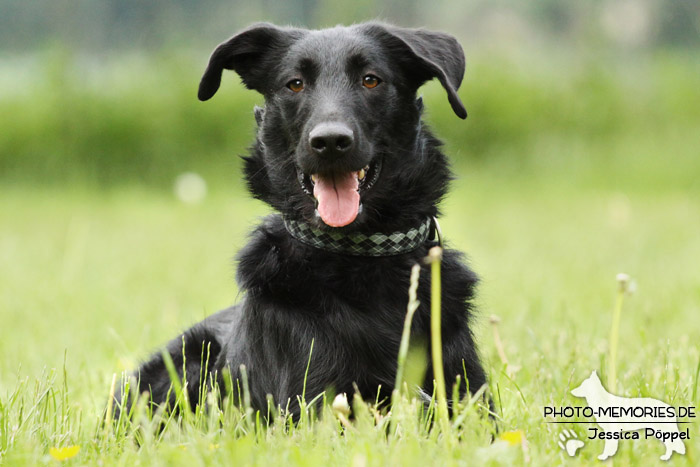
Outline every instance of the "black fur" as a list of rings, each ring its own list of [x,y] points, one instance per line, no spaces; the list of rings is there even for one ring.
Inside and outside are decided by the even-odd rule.
[[[204,346],[210,351],[208,371],[220,377],[227,367],[235,380],[242,364],[246,365],[253,407],[264,411],[268,395],[297,414],[312,341],[314,346],[306,383],[307,401],[330,387],[336,392],[353,393],[355,385],[366,398],[388,398],[393,388],[399,344],[407,305],[410,269],[436,244],[431,240],[413,252],[389,257],[347,256],[316,249],[299,242],[286,231],[280,214],[330,229],[316,214],[316,203],[302,182],[308,174],[356,171],[367,165],[382,166],[375,184],[361,192],[362,210],[352,224],[337,228],[343,231],[391,232],[416,226],[429,216],[438,216],[438,203],[446,193],[451,175],[439,143],[421,121],[422,103],[415,91],[426,81],[436,77],[445,89],[455,114],[465,119],[466,112],[456,92],[465,70],[462,48],[450,35],[372,23],[315,31],[277,27],[269,24],[256,24],[217,47],[200,83],[199,98],[206,101],[218,90],[223,69],[236,70],[246,86],[265,95],[265,107],[254,110],[259,128],[256,141],[245,161],[245,176],[250,192],[281,213],[269,216],[255,229],[247,246],[239,253],[237,279],[243,295],[242,302],[201,322],[166,346],[178,370],[182,373],[182,341],[186,344],[189,398],[194,405],[200,398],[198,383]],[[443,357],[448,387],[465,372],[472,393],[486,383],[470,327],[471,304],[477,279],[457,251],[445,249],[442,265],[442,301]],[[340,122],[353,136],[348,152],[321,158],[309,145],[309,133],[323,122]],[[159,353],[138,369],[139,391],[149,391],[155,404],[165,403],[171,381]],[[421,304],[413,320],[412,338],[429,342],[430,276],[424,266],[417,294]],[[363,77],[369,74],[380,78],[380,85],[370,89],[362,86]],[[422,388],[429,396],[434,391],[430,364]],[[304,90],[295,93],[286,86],[293,79],[303,80]]]

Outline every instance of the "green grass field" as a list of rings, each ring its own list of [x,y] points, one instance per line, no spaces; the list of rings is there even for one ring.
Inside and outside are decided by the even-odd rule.
[[[19,136],[0,138],[3,166],[10,171],[0,188],[0,465],[58,464],[56,448],[81,447],[67,465],[355,465],[518,465],[529,459],[532,465],[591,464],[602,451],[603,440],[586,440],[588,425],[549,425],[543,417],[543,406],[586,405],[568,393],[596,368],[605,381],[617,272],[629,273],[638,285],[634,294],[625,298],[617,362],[618,385],[609,391],[630,397],[651,396],[675,405],[698,406],[700,314],[700,130],[700,115],[690,102],[699,95],[690,86],[668,89],[664,83],[685,83],[692,70],[675,78],[659,74],[637,103],[620,99],[601,112],[596,105],[627,85],[595,81],[588,84],[591,100],[566,90],[566,85],[538,95],[528,80],[477,69],[476,76],[498,77],[509,84],[501,93],[496,84],[477,84],[474,92],[475,110],[462,128],[450,123],[440,90],[432,87],[425,93],[430,118],[447,142],[457,176],[440,222],[449,244],[467,252],[481,279],[478,301],[480,316],[476,330],[504,433],[491,443],[491,429],[468,400],[462,404],[448,433],[427,432],[410,401],[405,401],[387,417],[358,406],[358,418],[343,434],[329,407],[321,420],[308,419],[285,432],[283,422],[262,430],[235,410],[205,414],[170,425],[159,438],[147,428],[139,449],[133,431],[106,432],[99,423],[114,374],[133,368],[152,351],[192,323],[238,300],[232,259],[266,208],[246,195],[232,154],[241,151],[253,132],[248,121],[238,135],[228,137],[223,129],[211,130],[218,151],[201,169],[210,182],[210,193],[200,205],[183,204],[169,191],[170,175],[128,174],[116,182],[129,160],[116,161],[116,171],[103,180],[89,175],[110,160],[79,165],[78,158],[87,157],[91,143],[108,158],[119,152],[119,138],[128,138],[131,150],[147,152],[126,128],[100,150],[98,122],[86,120],[88,139],[72,138],[69,146],[77,152],[57,174],[32,169],[54,159],[38,156],[67,131],[52,127],[51,108],[40,109],[45,120],[26,134],[46,128],[56,130],[29,150]],[[614,465],[649,465],[665,451],[660,441],[621,441]],[[565,107],[529,122],[528,106],[559,96],[574,98],[572,122],[561,121]],[[105,119],[147,121],[148,102],[120,108],[107,98],[101,105],[113,111]],[[673,455],[673,465],[698,465],[700,426],[692,422],[686,456]],[[563,428],[574,429],[586,445],[571,459],[556,443]],[[490,315],[499,316],[498,332],[511,367],[507,372],[497,352]],[[17,101],[2,104],[20,113],[3,118],[18,131],[28,113]],[[233,98],[218,103],[207,117],[212,121],[237,107]],[[167,173],[191,170],[179,153]],[[194,138],[183,144],[186,150],[206,151]],[[161,151],[145,165],[157,172]],[[254,98],[242,97],[247,117]],[[664,97],[651,116],[642,112]],[[36,161],[12,159],[11,150]],[[524,103],[508,104],[522,90]],[[617,127],[607,121],[617,114],[623,121]],[[149,129],[162,137],[160,121]],[[174,87],[172,102],[184,100]]]

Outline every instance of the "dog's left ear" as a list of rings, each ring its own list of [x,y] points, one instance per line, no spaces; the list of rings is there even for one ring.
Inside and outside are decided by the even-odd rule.
[[[410,29],[396,27],[379,23],[366,24],[369,34],[379,39],[388,49],[392,59],[396,59],[405,71],[407,79],[414,81],[416,89],[426,81],[434,78],[438,79],[448,94],[448,99],[454,112],[462,119],[467,118],[467,112],[457,92],[463,78],[465,69],[465,59],[463,49],[454,37],[447,34],[419,29]]]
[[[304,35],[304,30],[289,28],[282,28],[266,23],[259,23],[251,26],[217,47],[212,54],[199,86],[198,97],[202,102],[211,98],[217,91],[220,85],[223,69],[236,70],[247,88],[256,90],[265,95],[270,89],[270,72],[279,61],[285,50],[295,41]]]

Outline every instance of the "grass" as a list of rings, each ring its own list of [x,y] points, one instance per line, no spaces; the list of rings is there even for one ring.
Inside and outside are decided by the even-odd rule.
[[[438,88],[426,88],[427,115],[447,142],[458,175],[439,222],[449,245],[465,251],[482,279],[477,303],[482,313],[475,327],[501,421],[502,434],[491,444],[491,428],[470,400],[458,405],[448,437],[429,430],[415,402],[396,392],[399,402],[389,418],[358,402],[358,418],[344,429],[328,402],[320,421],[310,414],[295,428],[280,422],[264,430],[244,408],[195,413],[181,422],[171,420],[162,435],[156,435],[143,407],[136,410],[147,429],[137,433],[124,424],[113,433],[100,423],[114,374],[128,370],[183,328],[238,300],[231,258],[246,241],[246,234],[268,210],[245,193],[232,155],[242,150],[252,134],[250,111],[255,98],[236,91],[206,108],[186,103],[184,80],[159,87],[158,78],[142,85],[161,94],[141,99],[129,76],[112,78],[114,94],[98,94],[91,83],[87,101],[76,103],[77,89],[67,90],[59,107],[39,105],[65,85],[49,83],[40,93],[0,100],[3,132],[0,136],[0,367],[0,463],[7,465],[65,464],[142,465],[228,464],[273,465],[517,465],[529,459],[533,465],[590,464],[602,450],[603,440],[587,440],[586,426],[545,424],[543,406],[583,405],[568,393],[595,369],[607,381],[610,336],[620,271],[629,274],[637,284],[636,294],[625,297],[614,367],[619,395],[656,397],[674,405],[698,405],[700,310],[700,171],[697,94],[692,61],[685,69],[676,60],[660,57],[633,83],[596,68],[562,80],[539,80],[517,68],[511,74],[493,66],[477,66],[465,91],[471,118],[457,127]],[[209,180],[209,196],[199,205],[180,204],[168,189],[175,174],[194,168]],[[664,452],[659,441],[621,441],[615,465],[646,464]],[[563,427],[574,430],[586,444],[573,460],[556,445]],[[695,465],[698,460],[698,422],[693,422],[685,456],[673,456],[674,465]],[[500,318],[497,335],[488,327],[491,314]],[[55,109],[72,109],[71,117],[63,122]]]
[[[0,258],[7,267],[0,269],[0,301],[3,335],[0,345],[0,451],[7,465],[53,463],[49,448],[77,445],[82,449],[71,462],[90,464],[100,461],[110,465],[141,463],[157,465],[217,462],[307,465],[319,463],[377,465],[393,461],[416,465],[439,461],[456,464],[476,456],[481,463],[505,464],[522,461],[523,449],[504,442],[489,444],[489,432],[473,409],[465,409],[466,429],[462,441],[447,448],[428,434],[408,401],[400,418],[400,435],[387,440],[370,419],[361,419],[341,437],[333,415],[286,432],[276,427],[262,432],[243,430],[239,413],[223,415],[222,427],[186,422],[182,428],[171,426],[160,439],[147,439],[139,450],[127,435],[95,437],[113,373],[125,370],[187,325],[236,300],[230,256],[243,244],[246,232],[266,209],[236,189],[214,191],[201,206],[182,205],[168,194],[127,187],[106,192],[4,188],[0,202]],[[700,201],[681,192],[619,194],[615,191],[569,188],[532,178],[505,184],[498,170],[479,169],[458,179],[441,222],[449,243],[470,253],[472,264],[482,277],[479,302],[483,314],[476,328],[505,431],[522,431],[529,447],[527,455],[539,464],[570,462],[556,444],[559,426],[543,423],[542,406],[577,404],[568,392],[594,369],[605,374],[608,336],[617,287],[614,275],[623,270],[637,279],[638,291],[626,301],[618,352],[618,383],[621,394],[653,396],[673,404],[696,405],[697,370],[700,354],[697,347],[700,271],[696,266],[700,253]],[[622,442],[615,462],[622,465],[660,456],[660,442]],[[500,316],[500,335],[511,365],[520,369],[510,378],[501,364],[486,321],[489,314]],[[602,441],[588,441],[576,460],[588,463],[602,450]],[[673,462],[692,464],[698,444],[695,438],[688,442],[689,454]],[[585,439],[582,425],[573,428]]]

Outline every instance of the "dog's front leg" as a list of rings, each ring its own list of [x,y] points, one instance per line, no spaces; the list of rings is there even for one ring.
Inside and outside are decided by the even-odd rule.
[[[618,439],[606,439],[605,442],[604,449],[602,454],[598,456],[598,459],[602,461],[610,457],[616,453],[618,446]]]
[[[117,420],[122,412],[129,416],[134,401],[142,394],[146,393],[153,408],[164,405],[171,410],[176,408],[176,395],[165,355],[169,356],[180,382],[186,382],[186,395],[192,409],[196,407],[205,391],[210,390],[209,377],[220,372],[222,363],[219,358],[223,344],[234,325],[237,315],[237,307],[232,307],[215,314],[196,324],[169,342],[163,350],[156,352],[131,375],[128,394],[121,387],[114,393],[114,419]]]

